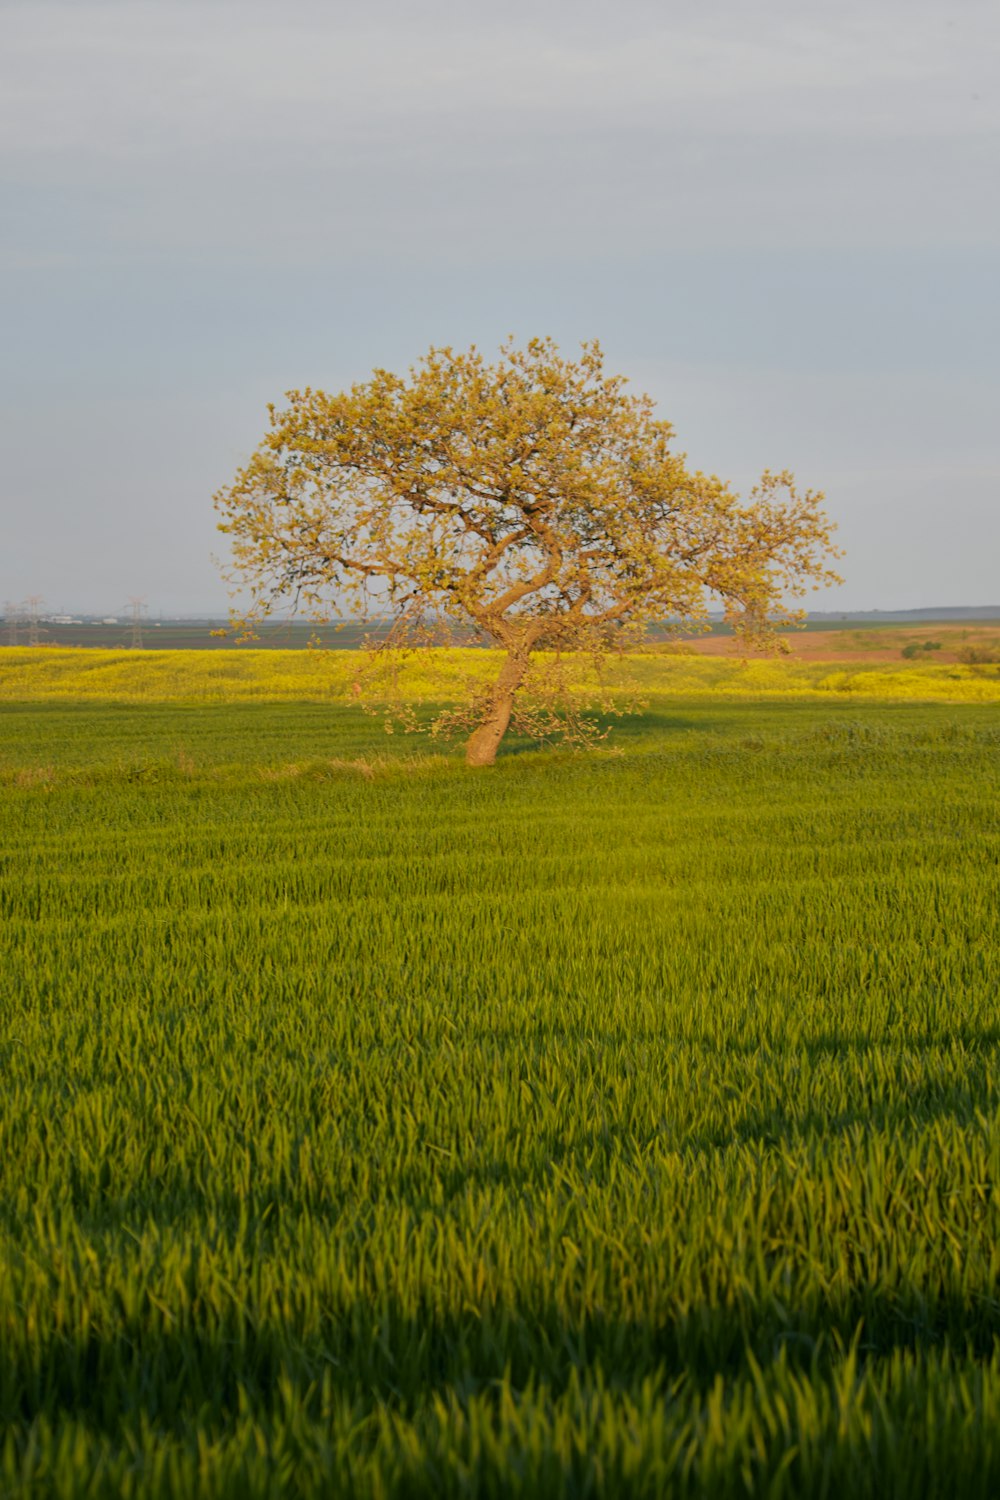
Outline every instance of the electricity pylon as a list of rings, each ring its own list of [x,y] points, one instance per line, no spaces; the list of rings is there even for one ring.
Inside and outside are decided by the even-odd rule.
[[[137,649],[143,648],[142,625],[142,617],[146,609],[145,601],[140,597],[131,597],[129,601],[129,611],[132,623],[130,648]]]
[[[25,607],[27,611],[28,641],[28,646],[40,646],[40,630],[39,626],[40,610],[44,602],[42,596],[29,596],[25,601]]]
[[[7,600],[4,605],[4,617],[7,630],[7,645],[16,646],[18,642],[18,629],[21,619],[21,606]]]

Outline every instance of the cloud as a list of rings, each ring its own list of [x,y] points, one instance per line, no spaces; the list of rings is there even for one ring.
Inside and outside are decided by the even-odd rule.
[[[1000,14],[994,0],[838,0],[504,0],[114,0],[0,0],[0,179],[7,234],[0,290],[10,350],[2,407],[8,428],[6,490],[18,527],[2,592],[73,596],[84,574],[110,608],[135,589],[180,602],[187,587],[206,599],[213,586],[210,494],[257,441],[265,400],[306,381],[338,388],[378,364],[404,369],[431,341],[492,346],[506,333],[550,332],[567,347],[598,333],[612,362],[659,398],[694,460],[746,484],[764,463],[790,464],[805,482],[827,488],[850,550],[848,604],[973,602],[991,595],[998,526],[995,252],[999,246]]]
[[[965,244],[1000,239],[1000,212],[991,193],[1000,105],[992,80],[1000,44],[1000,12],[975,0],[953,14],[928,0],[911,3],[746,6],[735,0],[699,4],[473,4],[268,5],[235,3],[15,0],[4,12],[7,37],[0,64],[0,160],[20,210],[22,262],[56,253],[39,200],[54,196],[63,207],[63,252],[83,256],[122,245],[131,253],[240,254],[282,260],[378,253],[437,256],[588,255],[640,238],[644,248],[729,241],[753,244]]]
[[[461,117],[466,129],[530,136],[542,125],[619,129],[671,123],[716,135],[739,131],[781,135],[790,128],[836,136],[981,136],[1000,124],[992,73],[1000,37],[1000,17],[992,6],[968,4],[954,25],[936,3],[864,5],[845,0],[835,10],[799,4],[664,6],[387,5],[263,5],[251,3],[48,3],[32,0],[7,6],[3,135],[18,133],[28,151],[95,151],[133,159],[214,143],[307,143],[316,131],[328,142],[357,135],[399,143],[400,126],[417,135]]]

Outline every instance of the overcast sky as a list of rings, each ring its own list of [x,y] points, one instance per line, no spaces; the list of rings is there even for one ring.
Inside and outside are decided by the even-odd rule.
[[[1000,7],[995,0],[614,0],[454,0],[0,0],[0,170],[4,231],[0,601],[40,593],[52,607],[114,609],[143,594],[153,613],[225,608],[211,498],[263,435],[266,403],[305,383],[336,390],[380,366],[403,370],[435,342],[492,349],[507,335],[552,334],[566,350],[598,336],[612,367],[652,394],[694,463],[748,487],[763,466],[793,468],[802,483],[825,491],[845,549],[845,587],[810,599],[820,609],[1000,603],[1000,89]]]

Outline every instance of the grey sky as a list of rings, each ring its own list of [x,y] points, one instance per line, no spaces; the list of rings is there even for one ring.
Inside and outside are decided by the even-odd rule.
[[[812,600],[817,607],[892,607],[1000,601],[1000,354],[996,253],[1000,243],[1000,9],[993,0],[760,1],[460,3],[215,0],[0,0],[0,168],[5,226],[0,287],[4,324],[1,598],[40,592],[53,605],[112,608],[136,592],[163,610],[224,606],[210,498],[259,439],[266,402],[305,382],[338,389],[378,365],[405,368],[432,342],[494,347],[505,334],[552,333],[566,348],[597,335],[611,363],[656,397],[693,460],[746,486],[763,465],[794,468],[802,482],[825,489],[847,553],[844,589]]]

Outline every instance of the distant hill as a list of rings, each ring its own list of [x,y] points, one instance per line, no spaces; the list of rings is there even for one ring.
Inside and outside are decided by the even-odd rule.
[[[956,625],[1000,621],[1000,605],[977,606],[941,606],[902,611],[808,611],[806,622],[806,634],[936,623]],[[302,620],[271,620],[259,626],[254,644],[259,649],[297,649],[315,643],[330,649],[356,649],[367,638],[381,635],[385,626],[348,621],[318,626]],[[141,620],[142,645],[148,649],[233,649],[234,641],[223,616],[165,616]],[[132,624],[128,620],[85,614],[74,618],[50,615],[38,621],[39,645],[125,649],[132,643]],[[23,617],[8,620],[0,613],[0,645],[28,644],[28,627]],[[712,616],[708,635],[727,636],[732,632],[721,616]],[[669,637],[670,631],[664,627],[649,632],[653,641]]]
[[[911,610],[897,611],[870,610],[866,611],[808,611],[809,621],[822,621],[833,627],[836,623],[845,621],[871,623],[912,623],[926,621],[978,621],[1000,619],[1000,605],[978,606],[936,606]]]

